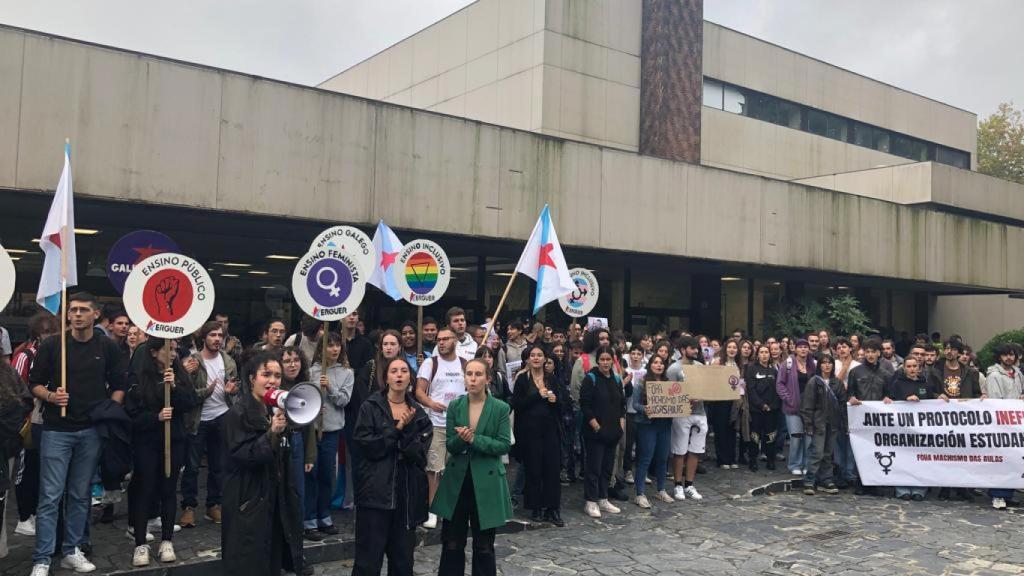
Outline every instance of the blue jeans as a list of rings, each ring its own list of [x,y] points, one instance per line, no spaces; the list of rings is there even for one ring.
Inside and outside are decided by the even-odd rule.
[[[895,487],[895,496],[898,498],[908,494],[912,496],[917,495],[925,496],[927,494],[928,488],[922,487]]]
[[[650,476],[649,470],[653,461],[653,473],[658,491],[665,490],[666,480],[666,467],[671,438],[671,419],[656,419],[649,423],[636,423],[637,460],[634,478],[635,493],[642,496],[645,492],[646,478]]]
[[[1015,491],[1012,489],[989,489],[988,493],[991,498],[1002,498],[1008,500],[1012,498]]]
[[[224,450],[223,424],[224,414],[212,420],[200,422],[196,434],[187,436],[187,451],[185,468],[181,478],[182,509],[187,507],[196,508],[198,504],[198,477],[204,451],[207,457],[206,509],[221,504]]]
[[[788,468],[790,472],[798,470],[805,470],[808,466],[808,456],[810,445],[809,439],[804,433],[802,419],[799,415],[789,415],[785,415],[786,426],[789,432],[790,438],[790,442],[788,460]]]
[[[317,447],[317,460],[313,470],[305,475],[305,519],[304,526],[307,530],[334,525],[330,512],[330,504],[336,480],[338,452],[341,430],[323,433]]]
[[[785,441],[788,435],[787,421],[784,414],[780,411],[775,413],[777,419],[776,428],[775,451],[777,455],[782,455],[785,447]]]
[[[101,453],[102,441],[94,427],[76,432],[43,431],[40,448],[40,488],[36,522],[36,544],[33,560],[34,564],[49,564],[55,548],[58,509],[66,487],[67,497],[65,504],[65,530],[63,540],[62,555],[71,554],[84,541],[91,501],[90,483]]]
[[[857,478],[857,469],[848,434],[840,432],[836,436],[836,444],[834,454],[837,467],[839,472],[838,477],[848,482],[854,482]]]
[[[304,461],[305,457],[304,453],[305,447],[303,433],[302,431],[293,431],[290,438],[292,463],[291,461],[293,479],[298,493],[298,501],[304,503],[304,496],[305,492],[304,488],[305,482]]]

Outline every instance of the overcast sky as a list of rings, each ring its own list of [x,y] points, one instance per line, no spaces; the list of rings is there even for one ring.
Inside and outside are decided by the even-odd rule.
[[[0,0],[0,22],[94,42],[305,84],[314,85],[470,3],[466,0],[193,0],[157,3],[129,0]],[[1024,64],[1021,57],[1021,24],[1024,20],[1024,0],[705,0],[705,18],[828,62],[971,111],[985,117],[1002,101],[1014,100],[1018,106],[1024,105]]]

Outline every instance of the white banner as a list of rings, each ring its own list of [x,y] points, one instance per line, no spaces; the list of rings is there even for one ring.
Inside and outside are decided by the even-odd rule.
[[[868,402],[848,407],[850,439],[862,484],[880,486],[993,488],[1024,489],[1024,400],[981,400],[957,401],[925,400],[918,402],[897,402],[887,405],[881,402]]]

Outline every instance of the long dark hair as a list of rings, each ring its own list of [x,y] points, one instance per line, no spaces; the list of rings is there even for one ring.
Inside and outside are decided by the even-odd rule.
[[[386,376],[391,365],[395,362],[401,362],[405,364],[409,370],[410,374],[410,383],[405,392],[405,403],[413,408],[416,404],[414,394],[416,375],[407,359],[401,355],[387,361],[386,364],[382,364],[378,372],[383,375],[382,379],[383,385],[378,391],[387,398],[388,388]]]
[[[374,370],[376,373],[376,378],[378,387],[386,392],[386,374],[387,368],[379,369],[384,366],[386,361],[383,355],[382,348],[384,337],[391,336],[395,337],[398,344],[398,351],[397,358],[404,358],[404,350],[400,333],[393,329],[388,329],[381,332],[376,341],[376,354],[374,360]],[[415,386],[416,375],[413,371],[413,383]]]
[[[322,368],[324,363],[322,356],[326,346],[330,346],[337,345],[341,347],[339,358],[337,363],[342,366],[348,367],[348,362],[346,346],[344,340],[340,334],[336,332],[328,332],[321,337],[318,342],[314,353],[313,364],[321,363]],[[324,345],[324,338],[326,338],[327,345]]]
[[[287,389],[298,383],[309,381],[308,371],[309,367],[305,354],[297,347],[293,346],[287,346],[280,351],[280,358],[282,366],[282,388]],[[284,374],[283,361],[286,354],[295,354],[299,358],[300,364],[300,370],[295,379],[290,382]]]
[[[143,350],[137,364],[135,372],[137,392],[147,410],[162,408],[164,403],[163,374],[166,369],[158,366],[154,351],[158,353],[164,347],[166,340],[161,338],[152,337],[139,346]],[[175,375],[175,386],[188,383],[188,374],[185,370],[179,358],[176,356],[170,363]]]
[[[652,354],[645,367],[646,371],[644,378],[644,382],[653,381],[667,381],[667,376],[668,362],[656,354]],[[656,359],[662,362],[664,368],[660,377],[652,373],[651,366]]]

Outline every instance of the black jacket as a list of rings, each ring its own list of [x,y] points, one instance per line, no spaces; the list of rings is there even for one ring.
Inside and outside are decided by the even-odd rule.
[[[778,371],[774,366],[763,366],[756,362],[747,367],[744,377],[746,392],[751,413],[759,413],[764,411],[763,406],[768,404],[770,412],[778,412],[781,408],[781,400],[777,392],[776,383]]]
[[[945,361],[937,361],[929,371],[926,377],[931,388],[937,396],[943,394],[950,398],[980,398],[981,394],[980,380],[978,371],[963,363],[959,363],[958,373],[947,386],[945,379]]]
[[[416,414],[412,422],[401,430],[396,427],[387,398],[382,391],[376,391],[361,406],[353,438],[364,457],[357,460],[357,466],[354,471],[354,490],[356,506],[385,510],[406,509],[405,527],[410,530],[427,519],[428,495],[426,470],[427,454],[434,430],[429,417],[420,405],[409,399]],[[405,506],[399,506],[400,499]]]
[[[121,481],[132,468],[132,441],[131,420],[124,407],[113,400],[107,399],[93,406],[88,415],[102,441],[102,449],[100,459],[101,480],[105,488],[109,489],[120,488]]]
[[[606,443],[613,444],[617,442],[623,433],[619,420],[625,417],[625,397],[622,382],[613,371],[610,376],[603,376],[598,368],[594,367],[584,376],[580,390],[580,407],[583,417],[583,436]],[[596,433],[589,423],[593,418],[599,422],[600,430]]]
[[[801,416],[806,434],[813,435],[817,432],[824,433],[826,426],[832,426],[833,430],[841,433],[847,431],[846,401],[846,391],[843,382],[833,376],[826,381],[822,376],[812,376],[804,390],[801,399]]]
[[[138,377],[129,377],[131,386],[125,398],[125,410],[131,419],[132,427],[133,443],[136,447],[157,445],[162,447],[164,424],[158,420],[159,413],[163,408],[164,387],[162,380],[153,381],[156,377],[143,375]],[[183,371],[179,371],[171,391],[171,406],[173,410],[171,422],[171,440],[184,441],[187,435],[185,421],[191,416],[190,411],[201,406],[195,390]]]
[[[907,376],[905,372],[901,371],[892,378],[890,382],[886,384],[883,394],[892,400],[897,401],[904,401],[910,396],[916,396],[921,400],[934,399],[937,395],[927,380],[919,375],[916,380],[912,380]]]
[[[302,510],[291,470],[291,449],[287,442],[288,435],[271,435],[268,409],[247,392],[242,392],[239,399],[224,416],[225,456],[226,476],[223,493],[223,519],[221,531],[223,573],[228,575],[272,576],[269,557],[275,512],[283,528],[284,548],[283,567],[289,572],[302,573]]]
[[[893,379],[893,372],[889,370],[887,365],[880,361],[873,365],[864,362],[850,371],[847,378],[848,397],[855,397],[861,401],[879,401],[883,399],[885,387]]]
[[[355,375],[352,392],[348,404],[344,407],[346,426],[354,426],[358,420],[363,403],[376,392],[380,390],[379,377],[376,370],[376,358],[370,360],[358,370],[355,371]],[[413,380],[415,385],[415,374],[412,374]],[[353,447],[358,453],[358,446]]]

